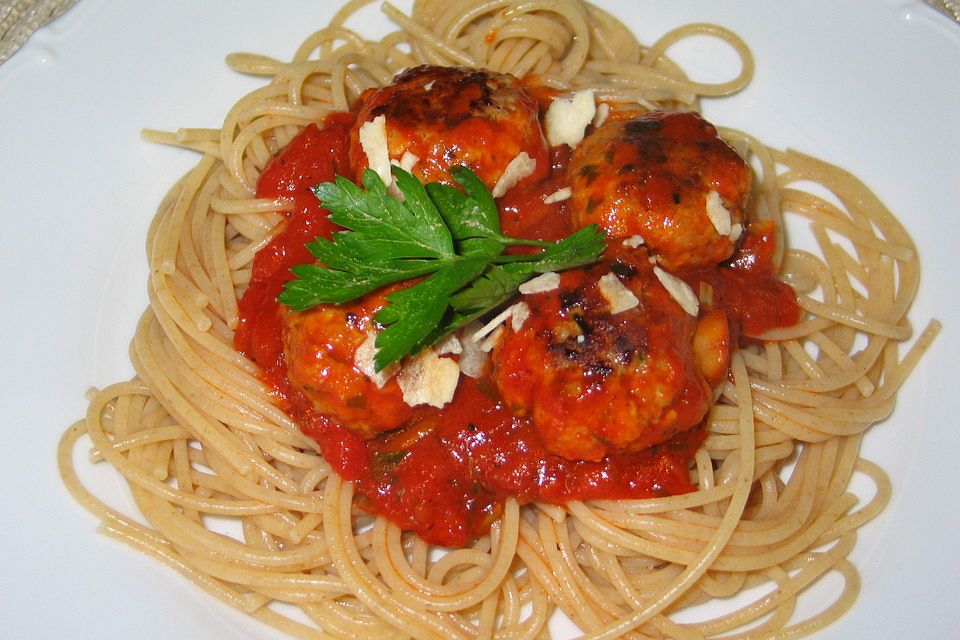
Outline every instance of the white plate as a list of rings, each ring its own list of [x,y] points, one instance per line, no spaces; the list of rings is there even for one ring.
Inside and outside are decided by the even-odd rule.
[[[84,389],[131,375],[125,349],[146,298],[143,241],[152,212],[167,188],[196,160],[190,153],[145,144],[137,137],[140,127],[217,126],[230,103],[259,82],[231,73],[222,61],[226,53],[244,49],[287,58],[313,25],[325,24],[333,4],[293,0],[275,4],[249,0],[216,3],[84,0],[37,35],[0,69],[0,190],[7,230],[2,236],[3,380],[4,403],[2,485],[7,506],[0,529],[0,620],[4,637],[271,638],[275,634],[198,591],[170,571],[95,532],[93,519],[69,499],[57,476],[53,454],[61,431],[85,410]],[[647,1],[641,4],[602,2],[628,22],[645,42],[689,20],[722,23],[743,35],[757,57],[757,74],[748,90],[729,100],[707,102],[706,112],[716,123],[744,128],[774,146],[791,146],[827,158],[856,172],[906,221],[921,249],[925,278],[911,316],[919,326],[936,316],[946,325],[935,347],[903,389],[896,414],[868,434],[864,452],[891,472],[896,492],[889,509],[864,530],[854,558],[864,577],[861,597],[851,612],[817,638],[953,638],[960,627],[958,517],[954,492],[955,390],[946,388],[960,358],[955,337],[960,321],[955,255],[960,244],[956,221],[960,199],[960,27],[917,0],[865,0],[832,3],[744,1],[738,3]],[[98,473],[93,480],[106,494],[130,504],[118,481]],[[711,55],[687,68],[705,78],[717,72]],[[684,61],[691,51],[674,52]]]

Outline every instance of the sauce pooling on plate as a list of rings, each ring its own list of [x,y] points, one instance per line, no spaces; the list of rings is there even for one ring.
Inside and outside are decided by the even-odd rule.
[[[472,70],[423,67],[401,74],[392,86],[367,91],[354,114],[337,114],[307,128],[268,163],[257,185],[258,197],[291,196],[295,205],[275,239],[257,254],[251,285],[242,300],[236,347],[258,364],[279,405],[295,418],[339,474],[354,482],[360,504],[437,545],[461,546],[488,530],[509,495],[522,502],[655,497],[693,491],[687,468],[703,438],[714,385],[726,378],[729,354],[742,337],[796,322],[801,317],[793,291],[774,277],[772,223],[748,222],[749,169],[699,115],[688,111],[616,115],[589,132],[576,150],[563,145],[546,150],[541,126],[543,110],[512,77]],[[600,263],[563,272],[555,288],[521,295],[530,315],[518,326],[504,325],[480,376],[461,375],[451,401],[440,407],[406,404],[395,376],[381,380],[357,365],[357,353],[377,329],[374,319],[388,291],[378,291],[352,303],[292,313],[275,301],[293,266],[314,260],[303,244],[335,231],[309,187],[338,175],[357,176],[367,161],[359,131],[382,114],[390,156],[410,151],[425,180],[446,180],[442,170],[465,163],[491,187],[521,150],[537,164],[497,201],[505,234],[553,241],[587,222],[598,222],[607,232],[608,247]],[[464,100],[447,99],[443,112],[429,107],[430,92],[463,85]],[[570,187],[569,198],[550,197]]]

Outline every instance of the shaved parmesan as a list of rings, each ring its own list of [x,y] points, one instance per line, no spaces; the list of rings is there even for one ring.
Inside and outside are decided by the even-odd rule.
[[[450,334],[450,335],[438,342],[432,347],[437,355],[454,354],[454,355],[461,354],[463,350],[463,346],[458,338],[455,334]]]
[[[743,228],[740,223],[734,223],[731,228],[728,238],[732,241],[737,241],[742,233]]]
[[[606,120],[610,112],[610,105],[607,103],[600,103],[597,107],[595,116],[594,117],[592,123],[595,127],[600,127]]]
[[[528,295],[536,293],[546,292],[558,288],[560,281],[560,277],[559,273],[553,272],[546,272],[521,284],[518,289],[521,294]]]
[[[622,245],[631,248],[636,248],[644,244],[644,239],[639,235],[633,235],[623,241]]]
[[[408,172],[412,172],[414,167],[419,161],[420,158],[408,150],[406,150],[400,159],[390,158],[390,164],[401,168]],[[391,178],[392,182],[388,186],[387,190],[389,194],[401,202],[405,202],[405,196],[400,190],[395,179]]]
[[[609,304],[611,314],[617,314],[635,307],[639,305],[639,300],[635,294],[621,282],[615,274],[611,273],[607,273],[599,279],[598,284],[600,292]]]
[[[463,374],[473,378],[480,378],[485,372],[487,363],[489,359],[488,353],[483,351],[477,343],[471,339],[467,339],[466,336],[474,334],[480,327],[479,322],[472,322],[464,328],[462,334],[465,338],[461,340],[462,352],[459,359],[459,366]]]
[[[453,359],[441,358],[430,348],[426,348],[407,362],[397,377],[397,381],[401,389],[404,402],[410,406],[425,404],[439,408],[452,400],[459,379],[460,367]]]
[[[479,329],[472,333],[468,339],[473,342],[477,343],[500,326],[510,317],[517,312],[522,313],[521,307],[526,309],[526,304],[521,302],[510,306],[505,309]]]
[[[547,196],[543,200],[544,204],[551,204],[568,199],[572,196],[572,189],[569,187],[564,187]]]
[[[366,122],[359,128],[359,140],[368,162],[368,166],[377,173],[385,185],[390,186],[393,180],[390,167],[391,165],[389,157],[385,124],[385,116],[379,114],[374,120]]]
[[[687,313],[692,316],[697,316],[699,309],[699,301],[696,295],[690,286],[681,279],[665,271],[659,267],[654,267],[654,273],[663,286],[674,299],[683,309]]]
[[[596,112],[596,107],[594,99],[594,93],[592,89],[586,89],[574,93],[570,98],[559,98],[554,100],[547,109],[544,121],[547,140],[553,146],[564,144],[574,147],[582,140],[586,126],[592,122]]]
[[[731,214],[724,206],[720,195],[717,191],[712,190],[707,194],[706,201],[706,211],[707,215],[714,227],[721,236],[728,236],[731,232]]]
[[[411,172],[420,159],[417,155],[408,150],[405,150],[399,161],[399,166],[407,172]]]
[[[498,326],[493,332],[482,341],[479,345],[480,350],[486,353],[491,351],[499,341],[506,330],[503,326]]]
[[[400,367],[398,363],[393,363],[382,370],[378,372],[375,368],[375,362],[376,348],[375,343],[377,334],[372,332],[368,332],[364,341],[357,349],[354,355],[354,364],[355,368],[365,375],[379,388],[383,388],[386,384],[396,373]]]
[[[501,197],[521,180],[532,174],[536,168],[536,161],[525,152],[521,152],[509,162],[491,192],[492,196],[496,198]]]
[[[527,304],[520,302],[512,306],[513,312],[511,315],[511,329],[515,332],[519,331],[530,314],[530,310]]]

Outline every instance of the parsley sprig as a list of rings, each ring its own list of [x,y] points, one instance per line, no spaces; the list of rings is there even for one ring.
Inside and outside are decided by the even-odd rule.
[[[424,184],[400,167],[393,167],[397,187],[404,197],[402,201],[390,195],[383,182],[373,170],[363,172],[363,188],[342,177],[312,188],[335,223],[345,229],[328,239],[320,237],[306,246],[319,262],[292,267],[295,278],[287,283],[277,300],[298,312],[322,304],[346,303],[389,284],[427,275],[414,285],[388,294],[386,303],[374,319],[385,328],[377,335],[375,365],[377,371],[431,344],[508,300],[520,285],[535,274],[595,263],[604,248],[604,233],[592,224],[557,242],[512,238],[501,234],[497,208],[491,193],[473,172],[464,166],[451,169],[451,176],[463,189],[440,183]],[[543,248],[539,253],[503,254],[510,245],[525,245]]]

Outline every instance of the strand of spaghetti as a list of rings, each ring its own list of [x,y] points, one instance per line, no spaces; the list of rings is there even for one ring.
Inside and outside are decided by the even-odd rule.
[[[289,199],[281,198],[256,198],[244,200],[230,199],[215,196],[210,202],[212,210],[222,214],[231,215],[255,213],[276,212],[290,211],[293,205]]]
[[[851,312],[841,308],[823,303],[803,294],[798,294],[798,301],[802,309],[833,321],[865,332],[879,335],[900,341],[908,339],[912,333],[909,326],[888,323],[877,319],[871,319],[864,317],[856,312]]]
[[[208,140],[201,140],[181,139],[179,135],[175,132],[169,132],[145,128],[141,130],[140,134],[142,139],[147,142],[172,146],[193,150],[205,155],[209,155],[218,158],[220,149],[216,143]]]
[[[800,482],[799,501],[791,501],[791,509],[782,514],[761,520],[741,520],[736,530],[731,535],[728,543],[730,547],[754,546],[764,546],[788,538],[797,532],[808,520],[813,512],[813,504],[815,492],[809,483],[814,479],[810,476],[802,476]],[[604,511],[603,518],[625,529],[640,530],[687,538],[702,543],[706,542],[721,523],[723,518],[691,511],[681,511],[669,513],[663,518],[653,518],[622,513],[615,511]]]
[[[913,261],[916,252],[912,246],[903,245],[877,237],[872,230],[859,228],[841,211],[829,203],[805,192],[796,191],[792,189],[781,189],[781,206],[791,213],[804,217],[811,221],[843,236],[858,245],[881,252],[903,262]]]
[[[110,441],[101,429],[99,417],[107,403],[111,400],[115,389],[123,389],[123,382],[107,387],[91,401],[86,418],[87,432],[93,443],[104,459],[117,469],[130,481],[155,494],[162,494],[174,504],[211,514],[228,515],[237,516],[268,512],[275,508],[271,505],[252,500],[199,499],[159,481],[144,471],[129,464],[123,455],[110,449]]]
[[[359,611],[356,607],[350,608],[343,603],[348,599],[332,600],[325,599],[317,602],[303,603],[301,607],[305,614],[319,627],[338,639],[349,638],[368,638],[372,640],[400,640],[402,637],[399,632],[372,615]]]
[[[227,218],[222,214],[214,212],[212,225],[204,243],[209,260],[209,267],[212,272],[211,278],[219,295],[215,300],[219,301],[215,306],[218,312],[219,317],[226,320],[230,327],[236,326],[239,314],[237,298],[230,274],[226,247],[224,241],[227,231]]]
[[[562,566],[570,573],[578,589],[589,597],[589,601],[593,602],[599,608],[615,618],[622,614],[622,608],[613,604],[608,595],[599,589],[586,573],[577,555],[578,544],[571,539],[570,532],[565,519],[560,522],[550,520],[544,523],[544,528],[550,531],[550,540],[554,541],[557,549],[562,557]]]
[[[872,499],[857,510],[848,514],[823,533],[822,539],[832,539],[837,538],[849,532],[855,531],[864,524],[875,518],[888,504],[892,495],[892,487],[888,475],[876,464],[861,458],[856,458],[855,470],[871,479],[875,487],[875,493]]]
[[[77,476],[72,460],[73,452],[80,438],[87,433],[87,424],[83,421],[79,421],[73,425],[62,435],[58,446],[57,455],[58,470],[66,487],[76,501],[99,519],[102,527],[109,526],[119,529],[125,527],[135,530],[140,535],[161,546],[168,545],[167,541],[148,528],[133,521],[114,509],[103,503],[84,487]]]
[[[58,467],[67,487],[75,499],[103,521],[99,531],[124,543],[165,564],[213,595],[228,603],[257,617],[256,612],[263,603],[247,594],[239,593],[200,571],[171,548],[168,541],[150,530],[109,508],[84,489],[75,476],[70,459],[70,454],[83,431],[79,423],[64,434],[58,452]],[[294,635],[298,637],[325,638],[329,637],[301,626]],[[272,621],[273,625],[290,632],[297,627],[296,623],[282,624]]]
[[[154,492],[133,486],[132,491],[140,511],[164,538],[180,549],[188,549],[197,554],[230,563],[242,562],[259,568],[274,567],[305,571],[321,566],[328,557],[326,548],[319,542],[281,550],[258,550],[230,537],[207,529],[202,524],[181,516],[180,512],[162,496]]]
[[[811,554],[801,565],[799,571],[778,584],[776,589],[734,612],[724,616],[692,625],[705,636],[723,633],[748,624],[770,613],[771,609],[781,606],[784,600],[791,599],[826,572],[832,569],[848,555],[855,543],[855,537],[848,536],[836,544],[827,552]],[[725,636],[727,639],[770,638],[777,637],[779,630],[758,634],[752,631]],[[855,589],[858,585],[858,580],[849,585]]]
[[[784,381],[783,387],[811,392],[821,396],[824,392],[845,388],[855,384],[863,397],[871,396],[877,387],[865,376],[880,355],[883,341],[872,337],[868,338],[868,344],[856,356],[852,357],[824,333],[819,331],[810,334],[809,339],[828,357],[838,366],[838,373],[823,376],[815,380],[803,381]]]
[[[482,570],[479,578],[460,583],[444,583],[438,580],[425,580],[416,575],[407,564],[399,548],[400,530],[396,525],[380,519],[374,526],[372,539],[375,557],[384,561],[377,563],[382,579],[396,591],[405,592],[408,597],[435,611],[453,611],[466,609],[486,598],[499,589],[509,570],[515,555],[517,536],[506,521],[495,555],[482,554],[478,557],[454,552],[446,555],[444,561],[468,564]]]
[[[213,167],[216,160],[215,156],[204,156],[186,180],[170,215],[168,223],[171,229],[178,229],[185,219],[194,195]],[[180,237],[179,233],[172,232],[159,237],[164,238],[163,243],[156,247],[157,255],[157,266],[160,273],[168,275],[174,271],[176,265],[175,257]]]
[[[474,67],[478,66],[476,62],[464,52],[439,39],[435,35],[388,2],[383,2],[380,10],[400,26],[415,41],[423,45],[441,57],[432,60],[426,59],[428,61],[439,64],[444,64],[443,57],[462,66]]]
[[[848,171],[793,149],[784,152],[774,151],[774,156],[777,161],[809,176],[835,193],[852,211],[861,213],[864,218],[877,226],[885,238],[895,238],[913,251],[912,255],[902,258],[906,262],[915,256],[915,249],[909,234],[898,219],[887,209],[876,195],[861,181]],[[912,273],[909,282],[904,283],[905,292],[908,298],[912,298],[918,280]],[[897,312],[902,313],[906,307],[900,307]]]
[[[187,353],[193,349],[185,348],[180,334],[185,334],[205,349],[217,355],[225,362],[233,366],[245,369],[253,373],[255,370],[252,364],[222,339],[210,333],[201,326],[197,318],[204,318],[208,328],[211,322],[200,309],[184,307],[183,303],[170,288],[170,280],[157,269],[152,269],[150,286],[148,292],[154,317],[161,325],[165,334],[178,343],[180,353]],[[160,261],[155,249],[150,256],[150,265],[158,265]],[[160,234],[168,217],[163,215],[163,220],[155,226],[155,233]]]
[[[163,441],[182,439],[188,437],[188,432],[178,425],[170,425],[170,426],[152,429],[148,431],[141,431],[122,438],[116,438],[110,445],[111,449],[118,452],[126,451],[135,447],[153,444]],[[90,450],[90,460],[95,462],[103,458],[95,447]]]
[[[313,600],[319,598],[339,597],[350,593],[341,580],[334,576],[300,572],[294,573],[286,571],[269,571],[259,568],[252,570],[237,566],[231,563],[212,560],[202,554],[184,553],[184,558],[206,574],[232,584],[243,585],[248,588],[256,590],[263,588],[273,591],[287,591],[283,599],[294,602]]]
[[[552,549],[555,545],[562,557],[562,561],[550,563],[556,567],[563,567],[571,576],[576,585],[576,590],[587,595],[589,599],[577,598],[581,602],[591,602],[600,611],[606,613],[603,618],[608,621],[618,618],[624,614],[623,607],[611,600],[608,594],[602,592],[587,575],[584,571],[584,566],[574,550],[576,546],[571,540],[565,522],[553,522],[548,527],[552,530],[550,536],[544,536],[545,548]],[[653,617],[649,623],[654,629],[663,630],[669,628],[674,632],[672,637],[682,640],[693,639],[695,635],[687,632],[681,627],[672,624],[668,619],[658,615]],[[623,604],[629,604],[636,608],[640,606],[638,598],[626,599]],[[626,637],[631,637],[636,634],[632,633]],[[596,623],[591,628],[597,628]]]
[[[243,415],[235,414],[234,423],[240,423],[261,418],[284,425],[283,432],[297,432],[295,425],[264,397],[264,384],[248,371],[254,366],[242,356],[231,350],[217,338],[207,338],[201,342],[202,347],[212,344],[221,346],[215,350],[200,349],[187,337],[180,333],[180,323],[175,319],[169,319],[164,313],[143,319],[145,330],[149,325],[157,338],[161,337],[172,345],[177,355],[188,367],[180,372],[186,375],[196,372],[196,379],[202,379],[210,388],[209,400],[218,399],[221,404],[227,402],[234,403],[239,400],[239,405],[247,408]],[[225,363],[221,362],[219,357],[225,348],[233,356]],[[308,442],[305,437],[298,436],[297,441],[303,446]],[[149,349],[151,345],[147,344],[143,349]],[[264,426],[269,430],[276,426]]]
[[[163,358],[162,352],[156,350],[159,345],[149,338],[152,334],[155,339],[162,334],[167,340],[179,333],[176,329],[162,327],[158,317],[152,311],[148,311],[141,318],[133,345],[134,364],[140,377],[150,385],[155,396],[179,423],[189,427],[191,434],[212,450],[216,450],[226,460],[240,473],[249,473],[256,464],[249,457],[240,453],[239,443],[234,435],[222,425],[208,418],[198,407],[194,406],[168,376],[172,371],[164,368],[158,357]],[[187,349],[177,349],[180,354],[184,353]]]
[[[601,556],[595,566],[603,571],[604,576],[623,598],[625,604],[633,609],[639,609],[642,605],[642,598],[631,583],[630,579],[621,564],[614,555],[606,552],[601,552]],[[662,632],[667,632],[670,637],[684,640],[698,638],[695,634],[688,632],[681,626],[672,624],[669,619],[659,615],[653,617],[650,621],[650,626]]]
[[[354,545],[350,514],[353,491],[351,483],[342,481],[335,473],[327,480],[323,503],[324,529],[328,545],[334,553],[332,559],[339,575],[361,601],[383,619],[398,629],[412,632],[416,637],[461,640],[466,640],[454,627],[437,616],[415,609],[407,602],[394,596],[382,586],[366,565]]]
[[[234,182],[238,190],[246,197],[254,197],[255,191],[254,184],[248,178],[243,170],[243,148],[234,144],[234,139],[238,132],[247,124],[242,119],[252,106],[273,100],[285,95],[284,88],[278,83],[271,83],[251,92],[237,101],[224,118],[219,140],[221,150],[219,155],[228,174]]]
[[[640,64],[650,65],[673,45],[684,38],[696,35],[708,35],[719,39],[731,46],[737,54],[741,62],[741,69],[738,75],[729,81],[712,84],[687,81],[689,91],[706,96],[715,96],[726,95],[741,90],[753,75],[755,64],[751,51],[744,41],[735,34],[727,29],[713,24],[693,23],[672,30],[663,35],[646,50]]]
[[[585,593],[580,582],[565,560],[554,527],[555,523],[548,517],[542,514],[536,518],[536,533],[540,541],[540,549],[545,562],[550,567],[560,589],[564,592],[566,600],[571,603],[576,603],[576,619],[579,627],[586,630],[596,629],[604,622],[610,620],[611,616],[607,615],[601,616],[597,606],[597,600],[589,597],[589,592]]]
[[[160,343],[159,335],[154,332],[152,340],[149,336],[156,327],[146,326],[135,338],[138,367],[141,375],[153,388],[157,396],[168,410],[183,423],[184,416],[189,416],[190,424],[199,429],[193,435],[203,442],[208,452],[208,464],[221,474],[236,474],[234,482],[238,483],[244,494],[274,504],[297,510],[310,512],[318,509],[308,497],[295,495],[296,487],[278,475],[273,468],[253,452],[245,449],[238,439],[238,435],[211,417],[204,408],[195,405],[189,401],[190,390],[177,387],[175,380],[183,375],[184,371],[163,363],[164,355],[162,351],[153,351],[154,347]],[[263,478],[273,478],[279,482],[287,484],[287,492],[266,488],[244,476],[256,469]],[[240,470],[229,459],[241,459],[249,468]]]
[[[563,4],[541,0],[532,2],[526,2],[522,5],[524,12],[545,11],[555,11],[571,28],[570,44],[566,50],[566,54],[560,62],[562,78],[571,79],[583,66],[587,58],[589,47],[589,29],[586,19],[586,13],[581,5],[567,2]]]
[[[768,408],[784,418],[822,434],[839,435],[850,435],[861,432],[874,422],[886,418],[893,411],[894,403],[890,400],[860,408],[820,406],[815,414],[808,410],[792,406],[767,397],[756,395],[757,402]]]

